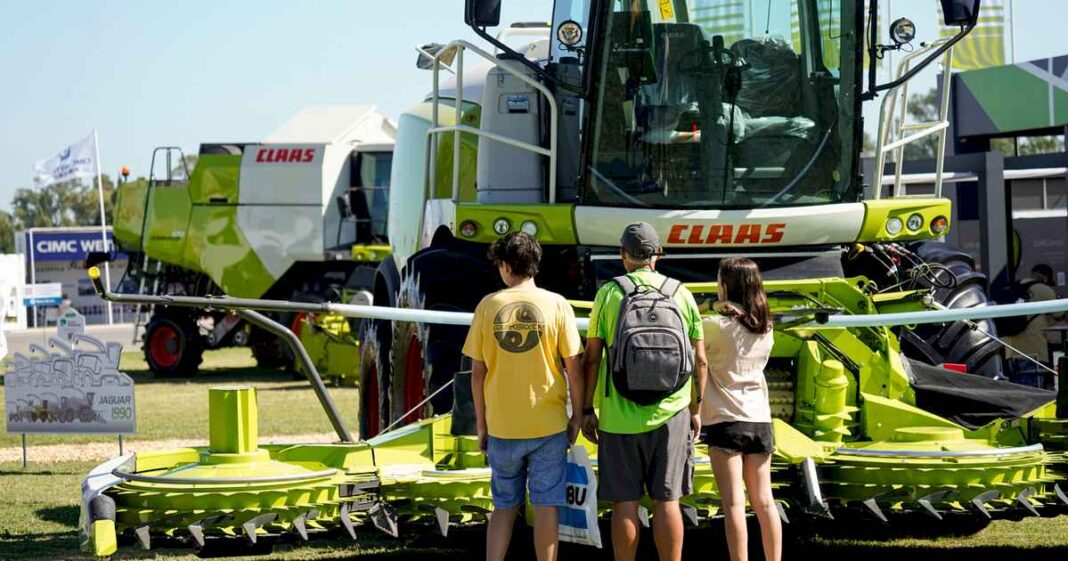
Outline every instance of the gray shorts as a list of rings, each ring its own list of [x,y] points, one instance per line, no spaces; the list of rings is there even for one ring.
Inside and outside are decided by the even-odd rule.
[[[598,499],[614,502],[637,501],[647,494],[654,500],[665,501],[676,500],[691,493],[693,474],[693,451],[690,420],[687,410],[683,409],[666,423],[649,432],[634,434],[619,434],[600,432],[598,450]]]

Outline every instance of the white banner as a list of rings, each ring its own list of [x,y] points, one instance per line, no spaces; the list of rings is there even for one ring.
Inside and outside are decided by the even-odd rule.
[[[77,178],[92,177],[96,175],[97,165],[95,161],[96,148],[95,143],[95,135],[91,134],[68,146],[53,157],[38,161],[34,165],[34,180],[36,185],[40,187]]]

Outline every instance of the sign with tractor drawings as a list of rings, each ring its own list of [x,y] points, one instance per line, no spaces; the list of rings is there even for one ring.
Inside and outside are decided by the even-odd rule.
[[[67,340],[56,337],[49,340],[49,349],[37,344],[30,344],[30,355],[15,352],[13,366],[4,376],[5,414],[8,433],[95,433],[128,434],[135,432],[134,384],[129,376],[117,370],[122,344],[111,342],[106,344],[90,336],[75,333]]]

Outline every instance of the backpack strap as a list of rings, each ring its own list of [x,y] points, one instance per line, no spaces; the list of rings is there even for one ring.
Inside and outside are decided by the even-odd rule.
[[[661,293],[669,297],[673,298],[681,287],[681,283],[677,279],[666,277],[665,280],[659,289]]]
[[[620,286],[623,291],[625,296],[629,296],[635,293],[638,287],[636,283],[626,275],[624,275],[613,278],[613,282]]]

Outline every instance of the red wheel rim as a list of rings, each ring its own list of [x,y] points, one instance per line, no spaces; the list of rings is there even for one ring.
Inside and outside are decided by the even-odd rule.
[[[417,337],[413,336],[406,355],[405,368],[404,411],[408,412],[417,407],[424,398],[424,373],[422,352],[420,343]],[[421,407],[419,410],[413,411],[404,418],[409,421],[416,421],[423,418]]]
[[[308,316],[308,312],[297,312],[294,317],[292,321],[290,326],[290,330],[296,335],[300,335],[302,326],[304,321]]]
[[[380,430],[380,396],[378,380],[377,363],[372,359],[369,371],[368,384],[366,391],[365,406],[367,409],[365,417],[365,438],[376,436]]]
[[[159,367],[169,368],[174,366],[179,362],[180,358],[181,341],[177,332],[174,328],[168,325],[163,325],[156,328],[151,335],[149,343],[149,351],[153,360]]]

